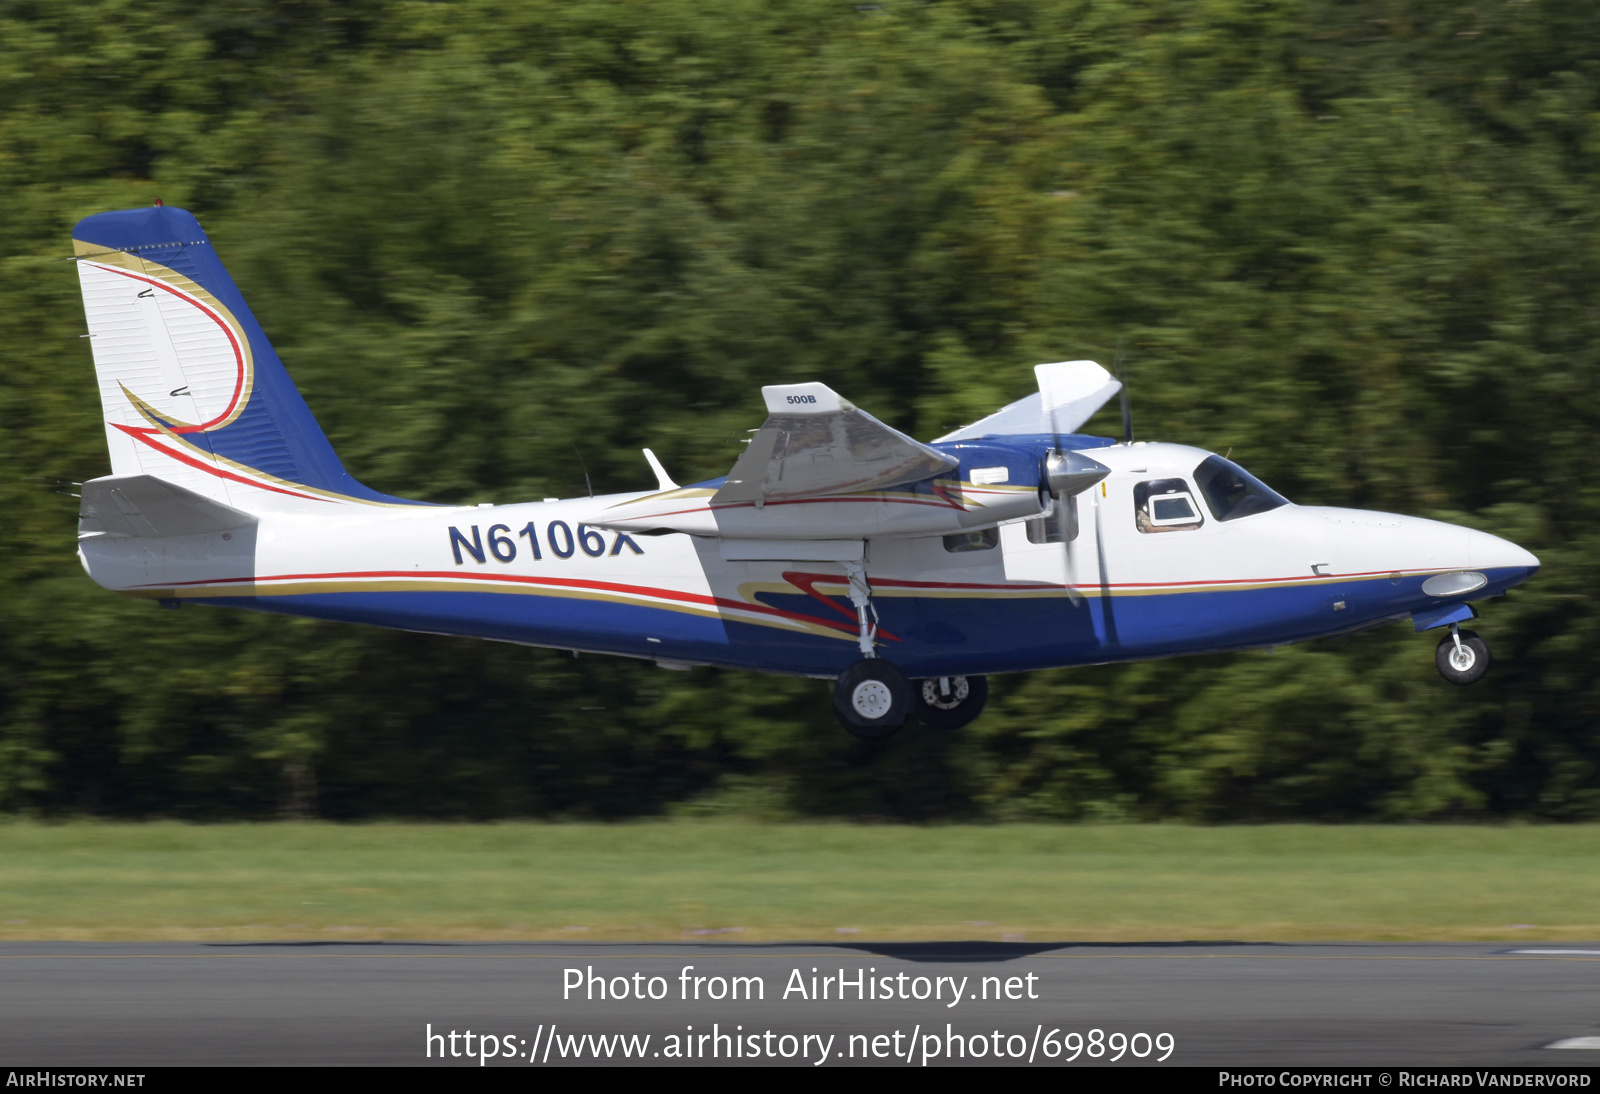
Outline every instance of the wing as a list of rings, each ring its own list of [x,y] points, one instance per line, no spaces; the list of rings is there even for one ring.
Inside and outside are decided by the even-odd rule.
[[[938,438],[935,443],[975,439],[988,436],[1047,435],[1071,433],[1084,423],[1121,388],[1122,384],[1094,361],[1075,361],[1037,365],[1035,371],[1040,390],[970,425]]]
[[[821,383],[763,387],[769,416],[712,500],[712,505],[797,499],[878,490],[927,478],[955,469],[960,462],[887,426],[852,405]]]

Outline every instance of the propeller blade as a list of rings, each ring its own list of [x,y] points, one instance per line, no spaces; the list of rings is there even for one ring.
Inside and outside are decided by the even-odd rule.
[[[1084,598],[1078,589],[1074,553],[1074,545],[1078,532],[1077,498],[1073,496],[1064,496],[1056,501],[1056,524],[1063,547],[1065,587],[1069,601],[1075,607],[1083,606]]]
[[[1100,496],[1097,491],[1093,496],[1094,520],[1099,581],[1099,593],[1103,614],[1103,625],[1106,644],[1115,647],[1120,645],[1116,624],[1113,598],[1110,593],[1102,528]]]
[[[1083,601],[1075,588],[1076,578],[1072,544],[1078,533],[1076,496],[1097,484],[1111,472],[1109,468],[1078,451],[1058,451],[1046,456],[1045,475],[1050,494],[1055,499],[1054,510],[1056,537],[1062,544],[1064,557],[1063,561],[1068,595],[1075,607]]]
[[[1040,365],[1035,371],[1052,438],[1052,452],[1045,458],[1044,475],[1049,493],[1054,499],[1054,539],[1062,544],[1064,589],[1073,607],[1081,607],[1085,600],[1078,589],[1073,543],[1078,534],[1076,496],[1099,482],[1110,473],[1110,469],[1080,452],[1063,450],[1063,413],[1068,414],[1068,430],[1078,428],[1120,385],[1102,368],[1089,360]]]

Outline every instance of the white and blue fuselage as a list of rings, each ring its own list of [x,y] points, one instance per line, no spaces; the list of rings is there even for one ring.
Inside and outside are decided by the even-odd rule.
[[[1513,543],[1464,527],[1379,512],[1286,504],[1224,521],[1194,483],[1196,469],[1213,455],[1181,444],[1106,444],[1088,449],[1111,473],[1077,498],[1076,536],[1064,542],[1032,542],[1027,515],[1000,522],[997,536],[891,535],[864,538],[862,553],[879,618],[879,650],[912,677],[997,673],[1276,645],[1369,628],[1392,620],[1433,615],[1506,591],[1537,570],[1538,559]],[[728,560],[719,538],[678,532],[654,535],[599,526],[613,508],[660,496],[660,491],[602,497],[475,507],[342,507],[262,513],[253,532],[218,533],[137,544],[91,536],[81,543],[88,572],[108,588],[183,602],[211,603],[388,627],[651,659],[670,667],[702,664],[832,678],[857,658],[857,620],[843,567],[832,561]],[[1200,520],[1160,531],[1143,527],[1135,506],[1136,487],[1150,481],[1189,486]],[[1431,577],[1481,573],[1483,583],[1459,595],[1432,595],[1422,587]],[[966,501],[989,485],[968,485]],[[1034,517],[1044,509],[1029,490]]]
[[[1412,619],[1419,630],[1456,624],[1474,615],[1468,602],[1502,594],[1538,569],[1527,550],[1483,532],[1395,514],[1292,505],[1227,460],[1191,447],[1056,434],[1083,421],[1120,386],[1092,361],[1038,366],[1040,392],[930,446],[893,431],[817,383],[763,389],[770,415],[726,478],[680,489],[659,470],[660,489],[612,496],[465,508],[424,504],[371,491],[345,471],[192,215],[161,207],[102,214],[82,221],[73,233],[114,474],[84,485],[78,552],[89,575],[106,588],[176,604],[201,603],[655,660],[666,668],[709,665],[833,678],[865,659],[889,660],[911,679],[949,678],[1277,645]],[[877,709],[867,680],[857,712]]]

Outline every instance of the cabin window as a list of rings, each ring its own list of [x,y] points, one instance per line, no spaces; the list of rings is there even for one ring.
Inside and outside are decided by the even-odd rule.
[[[989,528],[980,531],[964,532],[943,536],[943,544],[946,552],[957,553],[991,550],[999,545],[999,528]]]
[[[1027,541],[1034,544],[1045,544],[1071,542],[1077,539],[1079,532],[1076,497],[1059,499],[1055,512],[1025,522]]]
[[[1182,479],[1147,480],[1134,488],[1135,517],[1138,530],[1145,533],[1191,530],[1198,528],[1203,524],[1203,517],[1188,483]]]

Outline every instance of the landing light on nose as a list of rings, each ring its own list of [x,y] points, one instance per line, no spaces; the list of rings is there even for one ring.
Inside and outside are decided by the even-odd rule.
[[[1429,596],[1444,598],[1465,595],[1481,588],[1487,583],[1487,577],[1481,572],[1459,572],[1438,574],[1427,579],[1422,586],[1423,593]]]

